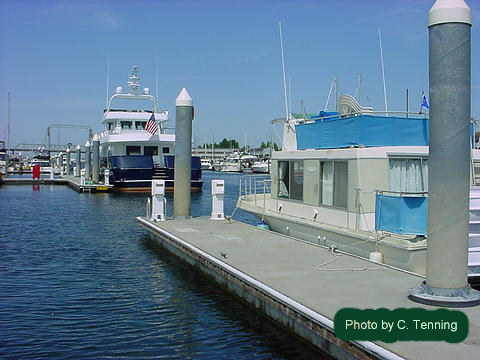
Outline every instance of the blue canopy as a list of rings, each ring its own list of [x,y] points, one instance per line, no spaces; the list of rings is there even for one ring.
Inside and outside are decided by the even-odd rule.
[[[296,125],[297,149],[317,149],[344,148],[362,145],[366,147],[389,146],[428,146],[428,119],[424,118],[412,118],[394,117],[361,115],[352,117],[317,120],[311,123],[302,124]]]

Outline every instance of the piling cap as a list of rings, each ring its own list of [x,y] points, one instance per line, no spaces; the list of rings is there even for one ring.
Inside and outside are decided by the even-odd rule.
[[[186,88],[183,88],[179,94],[176,99],[176,106],[193,106],[193,101]]]
[[[466,4],[464,0],[437,0],[429,11],[428,20],[428,27],[439,24],[446,23],[466,23],[472,25],[472,18],[471,11],[470,7]]]
[[[90,145],[90,142],[87,140],[84,146],[87,147],[91,146]]]
[[[76,148],[76,150],[80,150],[81,149],[80,145],[77,145]]]
[[[95,141],[99,141],[99,136],[96,134],[94,135],[92,140],[95,142]]]

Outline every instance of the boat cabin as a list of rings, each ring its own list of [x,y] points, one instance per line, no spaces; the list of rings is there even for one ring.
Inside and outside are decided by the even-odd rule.
[[[400,234],[425,235],[427,230],[428,154],[428,117],[371,116],[373,114],[357,113],[353,115],[336,114],[309,119],[295,124],[295,139],[286,142],[295,145],[295,149],[273,152],[271,168],[271,211],[344,228],[369,231],[382,230]],[[480,151],[472,148],[471,179],[474,186],[476,168],[480,167]]]

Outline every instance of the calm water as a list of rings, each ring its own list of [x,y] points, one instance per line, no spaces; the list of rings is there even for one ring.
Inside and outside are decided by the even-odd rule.
[[[99,358],[232,359],[313,359],[319,356],[293,337],[287,334],[186,266],[156,245],[136,222],[135,216],[144,215],[146,195],[79,194],[65,186],[42,186],[38,189],[28,186],[2,186],[0,193],[0,358],[37,359]],[[211,212],[209,181],[213,177],[226,179],[226,214],[232,214],[238,193],[238,175],[205,172],[205,191],[201,194],[194,194],[192,199],[193,215],[207,215]],[[237,209],[234,219],[257,223],[253,217]],[[170,196],[168,206],[171,213],[172,200]]]

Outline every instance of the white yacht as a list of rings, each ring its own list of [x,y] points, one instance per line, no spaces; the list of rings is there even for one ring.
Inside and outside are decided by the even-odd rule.
[[[255,188],[238,198],[238,207],[253,214],[268,224],[272,230],[305,240],[367,258],[382,253],[384,263],[420,274],[425,274],[426,268],[427,224],[428,116],[416,114],[417,117],[377,116],[371,108],[361,107],[354,98],[348,95],[341,95],[338,100],[338,113],[320,113],[319,117],[308,119],[290,119],[284,124],[283,145],[282,151],[273,152],[271,166],[271,192],[261,196]],[[480,275],[480,220],[480,192],[472,187],[470,213],[471,218],[470,231],[469,264],[470,279]],[[480,151],[472,148],[472,185],[476,185],[475,169],[480,166]]]
[[[255,173],[269,174],[270,172],[271,164],[271,160],[269,159],[262,159],[264,160],[256,161],[254,162],[251,167],[252,172]]]
[[[212,170],[212,161],[211,159],[202,157],[201,160],[201,169],[204,170]]]
[[[228,156],[225,160],[221,165],[220,167],[220,171],[225,172],[241,172],[243,171],[243,167],[240,154],[236,152]]]
[[[142,94],[137,94],[139,83],[138,66],[134,66],[128,83],[131,91],[124,93],[122,87],[118,86],[115,94],[109,98],[102,122],[105,129],[100,135],[100,155],[111,171],[111,181],[117,191],[151,191],[151,179],[166,179],[166,190],[173,190],[174,180],[174,153],[175,135],[166,133],[164,124],[168,121],[168,110],[159,110],[155,96],[150,95],[150,88],[144,88]],[[197,191],[202,189],[200,157],[192,157],[192,191]],[[113,107],[113,101],[117,102],[121,101],[130,103],[131,107]],[[145,109],[145,103],[151,104],[150,109]]]

